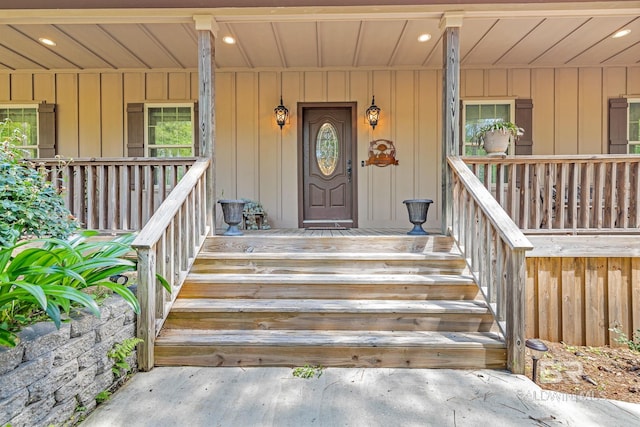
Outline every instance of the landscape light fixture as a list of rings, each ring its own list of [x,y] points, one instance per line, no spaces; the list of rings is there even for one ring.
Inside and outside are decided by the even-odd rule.
[[[286,123],[288,119],[289,111],[283,104],[282,95],[280,98],[280,105],[277,106],[274,110],[275,117],[277,125],[282,129],[283,127]]]
[[[367,120],[374,130],[378,123],[381,109],[377,106],[375,104],[375,96],[373,96],[371,105],[366,111],[366,116]]]
[[[532,379],[534,383],[537,383],[537,364],[538,360],[542,357],[547,350],[548,352],[548,347],[541,341],[537,339],[526,339],[525,346],[531,350],[533,363],[532,368]]]

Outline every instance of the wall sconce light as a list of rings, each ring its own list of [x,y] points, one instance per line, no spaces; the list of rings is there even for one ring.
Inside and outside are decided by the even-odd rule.
[[[381,109],[377,106],[375,104],[375,96],[373,96],[371,105],[366,111],[366,116],[367,120],[374,130],[378,122],[379,118]]]
[[[274,110],[274,111],[276,122],[280,128],[281,130],[283,127],[286,123],[288,119],[289,111],[283,104],[282,96],[281,95],[280,101],[280,105],[277,106]]]
[[[532,367],[532,379],[535,384],[537,381],[537,363],[539,359],[543,356],[546,351],[548,351],[548,347],[542,341],[535,339],[526,339],[525,346],[531,350],[533,362]]]

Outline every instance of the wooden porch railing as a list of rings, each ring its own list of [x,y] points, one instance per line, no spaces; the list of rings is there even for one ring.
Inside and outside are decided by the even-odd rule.
[[[137,324],[138,336],[143,340],[138,349],[138,361],[139,369],[147,371],[154,366],[154,347],[155,339],[185,279],[188,272],[212,225],[207,223],[206,182],[206,172],[211,160],[199,158],[180,181],[137,236],[132,245],[138,254],[138,284],[137,295],[141,309]],[[170,283],[171,295],[162,287],[157,275],[164,277]]]
[[[488,303],[505,338],[507,346],[507,368],[514,373],[523,374],[525,366],[525,293],[526,275],[525,252],[533,248],[530,242],[477,178],[459,157],[447,157],[453,178],[453,209],[451,234],[459,246],[485,298]]]
[[[591,156],[511,156],[502,158],[482,157],[464,157],[463,159],[516,224],[526,233],[545,232],[575,233],[584,232],[602,232],[613,233],[637,231],[640,226],[640,156],[615,155]]]
[[[36,159],[35,164],[44,166],[49,172],[49,178],[59,188],[64,187],[65,204],[71,212],[80,222],[83,228],[100,230],[104,232],[127,231],[135,231],[140,230],[162,203],[180,179],[195,162],[195,158],[164,159],[160,158],[102,158],[98,159],[76,159],[66,164],[57,159]]]

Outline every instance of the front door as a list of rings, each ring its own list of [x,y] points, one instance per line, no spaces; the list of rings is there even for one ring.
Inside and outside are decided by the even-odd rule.
[[[357,227],[356,172],[355,164],[356,158],[355,103],[331,103],[315,104],[300,104],[298,109],[302,120],[299,135],[301,142],[301,175],[299,184],[301,205],[299,212],[299,224],[301,228],[346,228]]]

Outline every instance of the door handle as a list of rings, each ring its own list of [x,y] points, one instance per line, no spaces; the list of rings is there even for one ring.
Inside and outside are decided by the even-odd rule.
[[[347,167],[346,169],[348,182],[350,183],[352,179],[352,160],[347,160]]]

